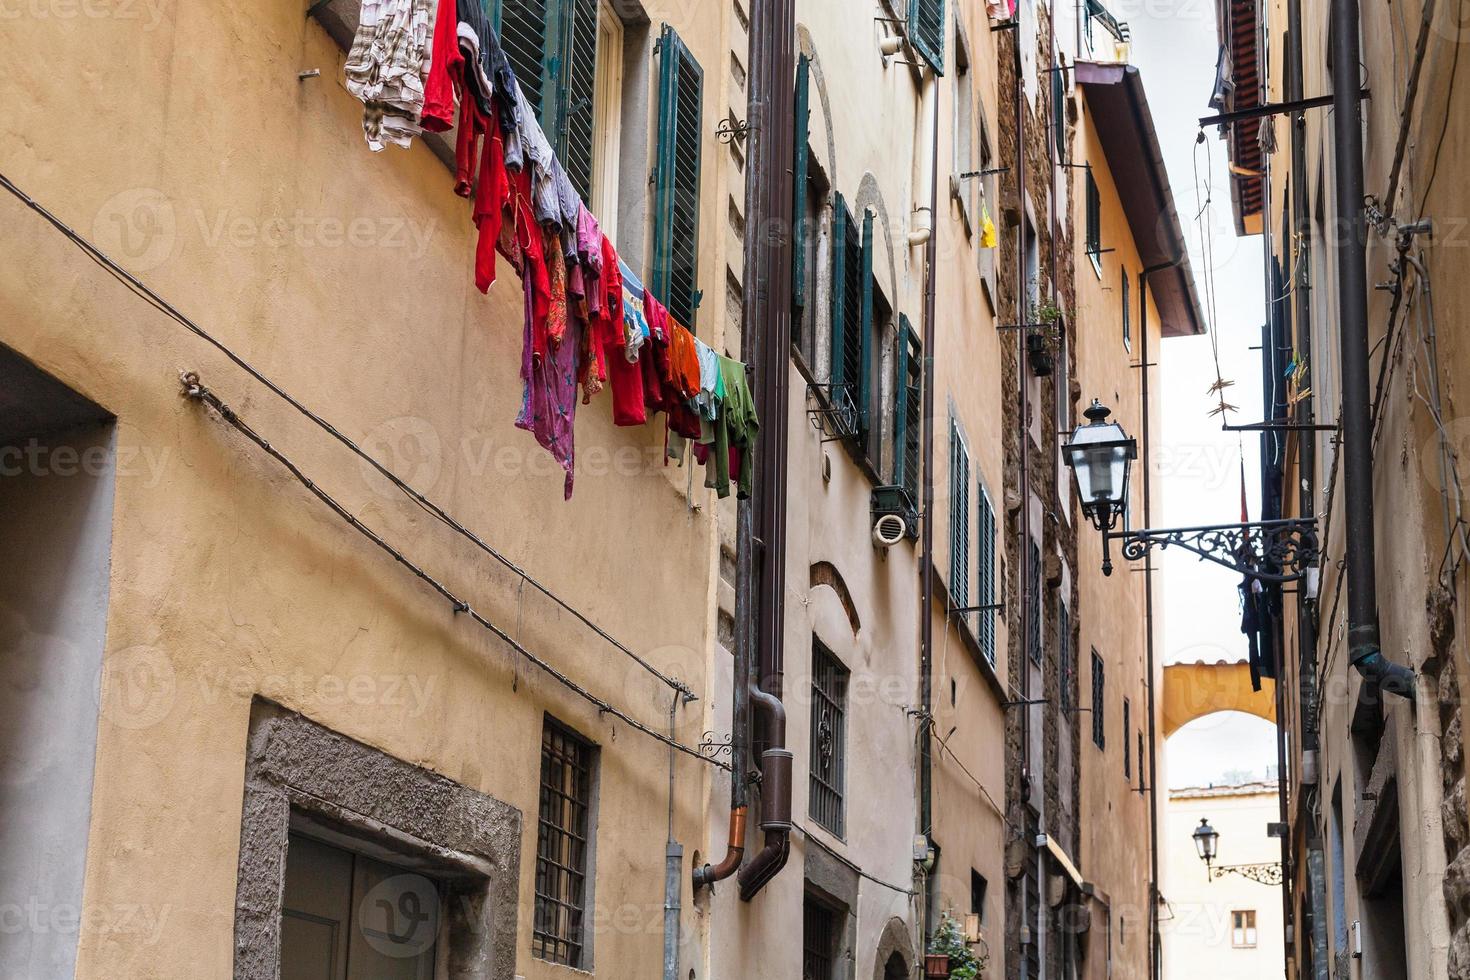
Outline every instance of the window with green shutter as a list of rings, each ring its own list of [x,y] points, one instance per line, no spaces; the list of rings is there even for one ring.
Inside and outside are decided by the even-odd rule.
[[[1041,598],[1042,594],[1041,557],[1040,550],[1034,540],[1029,543],[1029,574],[1027,604],[1029,656],[1033,663],[1040,665],[1043,659],[1042,616]]]
[[[1051,71],[1052,130],[1057,162],[1063,164],[1067,164],[1066,121],[1066,89],[1065,72],[1054,65]]]
[[[1100,277],[1102,272],[1101,257],[1101,206],[1099,189],[1090,166],[1085,172],[1085,250],[1096,272]]]
[[[874,326],[872,266],[873,215],[865,209],[862,221],[857,221],[840,193],[835,195],[834,210],[830,383],[832,399],[845,418],[843,434],[853,438],[865,452],[872,396],[871,370]]]
[[[536,114],[549,142],[580,196],[589,202],[593,197],[595,140],[595,88],[597,73],[599,0],[488,0],[490,14],[519,85]]]
[[[958,421],[950,417],[950,520],[949,524],[950,546],[950,571],[949,590],[951,608],[969,607],[970,555],[969,547],[970,533],[969,489],[970,485],[970,459],[960,431]]]
[[[798,61],[795,88],[795,98],[793,183],[794,191],[792,236],[793,256],[792,295],[794,311],[793,324],[794,341],[799,338],[806,302],[806,260],[807,242],[806,199],[809,178],[810,64],[808,57],[803,54]]]
[[[937,74],[944,74],[944,64],[946,21],[945,0],[909,0],[907,24],[909,39],[915,49],[934,69]]]
[[[698,249],[703,100],[703,70],[673,28],[664,24],[657,47],[660,59],[658,137],[655,172],[656,198],[652,289],[676,319],[692,329],[695,324],[695,313],[702,297],[698,285]]]
[[[979,534],[979,592],[977,604],[993,606],[997,601],[997,556],[996,517],[992,502],[982,483],[978,488],[980,501]],[[996,662],[996,610],[992,608],[980,611],[979,622],[979,640],[983,654],[993,667]]]
[[[900,315],[898,337],[897,366],[895,382],[893,484],[906,488],[912,501],[917,502],[919,497],[920,458],[922,430],[922,387],[923,355],[919,340],[906,316]]]

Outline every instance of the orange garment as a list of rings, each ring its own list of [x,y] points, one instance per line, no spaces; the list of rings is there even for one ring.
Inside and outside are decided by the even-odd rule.
[[[687,400],[695,397],[701,389],[699,360],[693,334],[685,327],[670,316],[668,320],[670,327],[670,346],[671,378],[681,397]]]

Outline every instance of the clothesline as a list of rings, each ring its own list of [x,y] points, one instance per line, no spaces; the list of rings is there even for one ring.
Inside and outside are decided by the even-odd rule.
[[[566,471],[564,497],[572,496],[575,461],[574,432],[576,408],[609,389],[614,425],[636,427],[663,413],[668,457],[683,462],[689,450],[706,468],[705,486],[727,497],[733,472],[741,498],[749,495],[758,422],[743,363],[717,353],[677,320],[619,256],[558,159],[479,0],[440,0],[431,19],[431,0],[362,0],[359,27],[345,66],[347,88],[364,103],[364,134],[371,150],[410,145],[417,134],[456,130],[455,193],[472,201],[471,215],[477,231],[474,261],[475,287],[486,293],[497,278],[497,256],[506,259],[519,277],[525,297],[520,376],[524,394],[514,425],[531,433]]]

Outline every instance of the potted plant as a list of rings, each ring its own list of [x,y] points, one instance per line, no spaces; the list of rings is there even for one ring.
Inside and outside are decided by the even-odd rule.
[[[1049,302],[1043,302],[1032,310],[1029,323],[1035,325],[1028,328],[1026,338],[1027,355],[1033,374],[1039,377],[1049,376],[1053,371],[1058,345],[1060,325],[1066,313],[1059,307]]]
[[[925,976],[937,980],[974,980],[982,975],[986,963],[972,951],[965,939],[961,925],[947,912],[942,914],[941,920],[929,942],[925,959]]]

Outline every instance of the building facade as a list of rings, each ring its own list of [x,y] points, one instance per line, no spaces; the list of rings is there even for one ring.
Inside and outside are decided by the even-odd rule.
[[[776,466],[756,470],[754,505],[717,493],[662,423],[622,424],[606,394],[579,405],[571,475],[514,422],[522,409],[527,294],[507,261],[490,284],[456,130],[371,154],[362,139],[385,126],[345,84],[366,3],[330,0],[233,8],[29,6],[5,22],[5,237],[0,250],[0,420],[5,728],[0,736],[0,976],[476,977],[889,978],[921,976],[930,936],[950,917],[992,978],[1145,975],[1150,944],[1153,717],[1145,575],[1101,575],[1100,538],[1083,517],[1055,448],[1094,397],[1146,435],[1149,351],[1165,337],[1202,329],[1139,79],[1126,62],[1125,28],[1100,4],[1080,22],[1031,1],[863,0],[797,0],[781,85],[792,111],[789,211],[748,212],[761,176],[750,105],[764,2],[494,0],[483,7],[557,161],[631,275],[716,354],[746,359],[756,314],[789,277],[789,339],[749,371],[764,441],[782,433]],[[775,243],[791,275],[747,283],[749,253]],[[780,544],[743,523],[781,487]],[[753,553],[776,597],[753,608],[742,569]],[[714,874],[730,854],[744,870],[770,858],[768,878]],[[785,375],[787,402],[767,401],[771,362]],[[789,807],[781,808],[780,752],[789,752]],[[755,647],[780,653],[772,664],[740,660]],[[779,636],[750,637],[759,612]],[[753,744],[731,743],[749,715]]]

